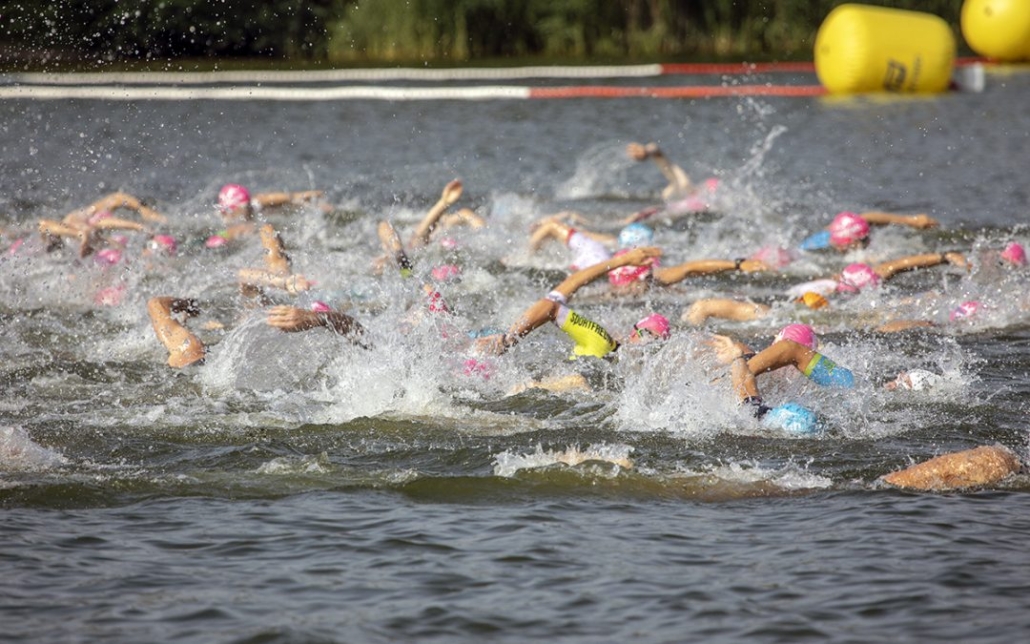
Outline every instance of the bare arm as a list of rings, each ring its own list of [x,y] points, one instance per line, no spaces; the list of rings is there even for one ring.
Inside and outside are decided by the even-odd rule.
[[[668,159],[656,144],[652,142],[644,146],[637,143],[630,143],[627,147],[627,151],[631,158],[640,161],[651,159],[670,183],[663,191],[663,197],[667,199],[692,193],[694,189],[689,177],[681,167],[672,163]]]
[[[300,332],[321,327],[327,328],[339,335],[346,337],[355,343],[367,348],[366,344],[362,340],[365,330],[357,320],[343,312],[334,310],[325,312],[318,312],[287,305],[272,307],[269,311],[267,321],[269,325],[285,332]]]
[[[146,206],[135,197],[126,193],[120,192],[115,192],[104,197],[94,202],[89,208],[90,214],[103,211],[113,211],[119,208],[124,208],[132,210],[138,213],[144,221],[149,221],[157,223],[165,223],[168,219],[156,211]]]
[[[463,185],[460,180],[456,179],[448,183],[444,188],[440,198],[429,211],[420,223],[409,242],[409,248],[413,249],[422,247],[429,243],[430,237],[440,218],[450,206],[454,204],[460,197],[463,191]]]
[[[968,263],[963,254],[955,252],[933,253],[914,255],[879,263],[873,269],[882,279],[887,280],[900,273],[910,270],[935,266],[945,263],[950,263],[959,267],[968,268]]]
[[[280,289],[292,294],[296,294],[310,289],[311,283],[303,275],[278,274],[262,269],[239,269],[238,281],[242,287],[273,288]]]
[[[737,260],[708,259],[688,262],[674,266],[656,268],[653,272],[654,280],[663,285],[669,285],[677,283],[691,276],[700,275],[708,275],[731,271],[753,272],[770,270],[768,266],[761,261],[746,259]]]
[[[940,224],[937,220],[923,213],[907,215],[877,211],[866,212],[859,214],[861,218],[871,225],[903,225],[918,229],[924,229],[936,227]]]
[[[260,207],[276,207],[293,204],[301,204],[316,201],[324,197],[324,192],[320,190],[307,190],[309,191],[279,192],[272,192],[260,193],[254,196],[253,199]]]
[[[168,363],[171,367],[179,368],[203,361],[206,352],[202,342],[172,315],[181,314],[188,318],[199,313],[195,301],[164,296],[152,298],[147,302],[147,310],[157,337],[169,352]]]
[[[571,298],[574,293],[584,286],[601,277],[605,276],[610,270],[624,266],[632,265],[637,266],[646,265],[661,256],[661,250],[654,247],[638,247],[618,256],[580,270],[572,274],[552,290],[562,294],[566,299]]]
[[[690,306],[683,316],[686,321],[694,325],[700,325],[710,318],[726,319],[736,321],[748,321],[760,318],[767,314],[770,309],[769,306],[752,302],[720,298],[706,298],[695,302]]]
[[[270,273],[277,275],[289,275],[291,271],[291,261],[285,250],[284,245],[280,236],[276,230],[269,224],[263,224],[259,230],[262,245],[265,252],[265,263]]]

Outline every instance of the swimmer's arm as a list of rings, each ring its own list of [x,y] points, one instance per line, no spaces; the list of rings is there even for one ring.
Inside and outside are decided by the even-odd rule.
[[[265,251],[265,263],[270,273],[278,275],[289,275],[290,271],[291,261],[285,250],[284,245],[280,236],[276,230],[269,224],[263,224],[259,230],[262,245]]]
[[[683,169],[670,161],[656,144],[652,142],[644,146],[637,143],[630,143],[627,147],[627,153],[635,160],[640,161],[651,159],[670,183],[663,191],[663,197],[667,199],[677,196],[689,194],[694,191],[689,177]]]
[[[128,230],[140,232],[145,230],[145,226],[140,223],[124,219],[112,217],[109,217],[98,220],[92,227],[100,230]]]
[[[106,210],[113,211],[119,208],[124,208],[135,211],[146,221],[158,223],[165,223],[168,219],[153,209],[146,206],[137,198],[129,194],[122,192],[115,192],[104,197],[94,202],[89,208],[90,214]]]
[[[707,345],[712,348],[718,361],[730,365],[731,377],[734,393],[741,402],[750,399],[760,399],[755,374],[749,369],[747,355],[752,353],[750,348],[745,344],[727,336],[715,335],[706,341]]]
[[[683,316],[686,321],[695,326],[700,325],[710,318],[725,319],[735,321],[748,321],[760,318],[768,313],[770,306],[747,301],[742,301],[720,298],[706,298],[695,302],[690,306]]]
[[[262,208],[268,208],[294,204],[301,204],[319,200],[324,198],[324,192],[320,190],[307,190],[309,191],[277,192],[269,192],[256,194],[252,199]]]
[[[649,264],[655,259],[661,256],[661,250],[655,247],[638,247],[618,256],[582,269],[572,274],[552,290],[563,295],[566,299],[571,298],[574,293],[584,286],[605,275],[613,269],[630,265],[639,266]]]
[[[708,275],[731,271],[752,272],[768,270],[768,266],[760,261],[747,259],[735,260],[709,259],[687,262],[674,266],[656,268],[653,272],[654,280],[663,285],[669,285],[677,283],[688,277],[698,275]]]
[[[287,305],[281,305],[270,308],[266,322],[271,326],[285,332],[300,332],[320,327],[324,327],[359,344],[365,346],[359,339],[364,335],[365,331],[361,324],[355,319],[345,313],[338,311],[318,312]]]
[[[886,280],[902,272],[920,268],[932,267],[945,263],[950,263],[959,267],[968,268],[968,262],[963,254],[955,252],[929,253],[909,256],[880,263],[875,266],[874,270],[882,279]]]
[[[169,352],[168,362],[169,366],[180,368],[203,360],[205,353],[204,345],[195,335],[173,317],[175,313],[182,314],[188,318],[200,313],[194,300],[162,296],[149,299],[147,308],[156,336]]]
[[[918,229],[936,228],[939,224],[937,220],[923,213],[907,215],[877,211],[862,212],[859,216],[871,225],[903,225]]]
[[[411,275],[412,269],[412,265],[405,251],[399,236],[394,227],[390,222],[384,220],[379,223],[377,229],[377,234],[380,240],[382,248],[386,252],[388,256],[392,256],[402,275],[406,277]]]
[[[409,248],[420,248],[429,243],[430,237],[440,218],[450,206],[454,204],[460,197],[463,191],[463,183],[456,178],[445,185],[440,198],[428,212],[419,225],[409,242]]]
[[[534,224],[531,230],[531,234],[529,246],[532,251],[537,251],[549,238],[565,244],[573,229],[567,224],[555,218],[547,218]]]
[[[245,269],[238,270],[238,281],[241,287],[275,288],[294,294],[310,290],[311,282],[301,275],[289,275],[275,274],[269,271],[261,269]]]
[[[461,208],[458,212],[445,214],[440,220],[440,226],[444,228],[452,228],[460,225],[464,225],[474,229],[478,229],[482,228],[486,225],[486,221],[472,210],[468,208]]]
[[[783,367],[792,365],[802,371],[806,368],[816,354],[814,350],[791,340],[779,340],[749,359],[747,363],[752,373],[758,375],[779,369]]]
[[[874,330],[879,333],[895,333],[917,328],[931,328],[937,325],[929,320],[895,320],[881,325]]]

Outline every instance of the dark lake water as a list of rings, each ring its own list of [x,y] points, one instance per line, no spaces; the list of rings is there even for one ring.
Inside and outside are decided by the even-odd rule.
[[[566,642],[926,642],[1010,642],[1030,629],[1029,479],[1021,473],[987,489],[945,493],[904,493],[877,481],[888,472],[948,451],[999,442],[1026,458],[1030,380],[1030,274],[998,267],[989,254],[1011,240],[1029,244],[1030,75],[1016,67],[988,71],[985,91],[920,98],[791,98],[503,100],[160,100],[3,98],[0,102],[0,339],[0,630],[9,642],[520,642],[543,638]],[[579,210],[599,230],[618,231],[618,219],[659,201],[663,180],[656,168],[624,154],[630,141],[655,141],[694,178],[722,180],[715,211],[654,223],[664,263],[745,256],[770,243],[792,248],[842,210],[926,212],[942,223],[938,230],[875,229],[869,248],[844,255],[808,254],[775,274],[697,278],[635,298],[612,300],[596,284],[577,295],[574,308],[621,330],[652,309],[673,320],[672,340],[625,351],[618,362],[587,366],[592,392],[555,394],[516,388],[530,378],[575,372],[565,336],[546,326],[494,363],[488,380],[462,372],[465,354],[440,338],[456,329],[503,328],[565,276],[569,252],[557,243],[529,252],[530,223],[560,210]],[[280,231],[299,271],[317,283],[298,303],[319,299],[347,310],[368,328],[373,347],[362,351],[326,331],[280,334],[237,294],[236,271],[263,262],[256,238],[213,252],[202,241],[221,226],[213,203],[227,181],[258,191],[323,189],[335,209],[262,214]],[[858,374],[852,390],[821,390],[784,371],[761,377],[768,400],[800,400],[820,415],[821,432],[804,437],[761,426],[742,410],[700,347],[713,330],[765,347],[783,324],[801,319],[817,328],[824,353]],[[126,259],[112,267],[78,257],[73,246],[45,254],[34,231],[37,218],[58,218],[114,189],[134,193],[167,215],[181,250],[175,258],[143,258],[144,236],[131,235]],[[395,273],[374,274],[377,221],[388,218],[407,235],[454,177],[465,185],[459,202],[488,220],[484,229],[458,228],[415,255],[417,275],[442,262],[461,265],[463,280],[442,286],[454,320],[407,324],[419,291]],[[808,312],[778,297],[788,286],[837,271],[847,263],[948,250],[967,252],[975,268],[937,267],[900,276],[878,291]],[[151,328],[144,303],[155,294],[193,297],[200,305],[210,355],[204,366],[172,371]],[[679,317],[694,300],[715,295],[776,303],[764,320],[691,327]],[[650,84],[814,83],[814,75],[665,77]],[[882,384],[915,367],[942,376],[929,391],[887,391]],[[895,314],[932,319],[932,329],[885,336],[870,326]],[[968,299],[986,306],[973,320],[951,323],[948,312]],[[116,306],[97,305],[96,293],[114,286],[123,296]]]

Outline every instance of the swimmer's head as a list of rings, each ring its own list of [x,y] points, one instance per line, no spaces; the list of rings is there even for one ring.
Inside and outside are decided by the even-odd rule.
[[[651,228],[641,223],[631,223],[623,228],[620,232],[618,238],[618,243],[620,248],[630,248],[642,246],[647,246],[652,243],[654,235]]]
[[[656,313],[652,313],[635,323],[632,328],[632,332],[629,339],[630,342],[640,342],[648,340],[652,337],[663,339],[668,339],[670,336],[670,323],[666,317]]]
[[[828,227],[831,245],[838,249],[844,249],[864,240],[868,237],[870,228],[868,222],[860,216],[852,212],[840,212],[833,220]]]
[[[982,310],[983,306],[981,302],[977,301],[965,301],[953,310],[951,312],[949,316],[950,321],[955,322],[964,320],[968,320],[976,316],[978,312]]]
[[[764,426],[782,430],[792,434],[807,435],[818,432],[820,428],[818,418],[814,412],[799,404],[791,402],[787,402],[771,409],[763,416],[761,421]]]
[[[159,252],[171,255],[175,255],[177,250],[177,243],[174,237],[163,234],[154,235],[149,244],[149,249],[154,252]]]
[[[1010,263],[1016,266],[1025,266],[1027,263],[1026,253],[1022,245],[1017,242],[1010,242],[1000,254],[1001,258]]]
[[[231,183],[223,186],[220,191],[218,197],[218,208],[223,216],[232,216],[245,215],[249,214],[249,209],[251,196],[248,190],[241,185]]]
[[[809,325],[803,324],[790,324],[781,329],[775,338],[776,341],[783,340],[790,340],[814,350],[817,348],[817,339],[813,330]]]
[[[837,292],[852,293],[856,293],[862,290],[873,287],[878,286],[880,282],[880,276],[869,265],[861,263],[853,263],[844,268],[839,277],[838,284],[836,288]]]
[[[459,279],[461,275],[460,267],[449,264],[439,265],[432,268],[431,275],[434,280],[440,282],[447,282],[453,280]]]

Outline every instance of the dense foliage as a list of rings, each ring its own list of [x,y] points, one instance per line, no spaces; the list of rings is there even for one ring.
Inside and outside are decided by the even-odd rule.
[[[9,46],[0,53],[17,54],[22,58],[64,55],[99,62],[188,58],[260,57],[333,63],[353,61],[426,61],[457,62],[500,58],[542,56],[573,59],[636,59],[666,57],[695,57],[810,58],[814,35],[825,15],[844,0],[305,0],[36,0],[7,0],[0,8],[0,36]],[[921,10],[939,15],[957,28],[962,0],[868,0],[867,4]]]

